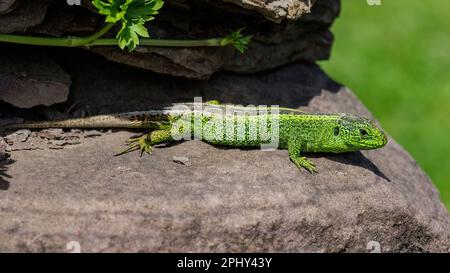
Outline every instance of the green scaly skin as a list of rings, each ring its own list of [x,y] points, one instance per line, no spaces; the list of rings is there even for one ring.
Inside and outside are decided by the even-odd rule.
[[[259,147],[263,144],[269,143],[271,139],[260,134],[251,126],[263,126],[270,137],[273,128],[278,128],[279,134],[278,148],[288,150],[291,161],[299,168],[304,168],[311,173],[317,172],[316,166],[301,154],[305,152],[341,153],[381,148],[387,144],[387,138],[384,132],[371,120],[347,114],[309,114],[293,109],[279,108],[279,114],[270,112],[258,115],[213,115],[218,112],[205,109],[200,112],[163,110],[158,110],[109,115],[59,121],[11,125],[8,128],[128,128],[132,129],[141,128],[152,129],[153,131],[140,137],[128,140],[129,147],[118,155],[137,150],[150,153],[153,145],[181,140],[182,135],[188,135],[212,144],[235,147]],[[224,106],[209,104],[203,104],[203,106],[212,107],[216,110],[224,110]],[[279,122],[277,127],[271,126],[274,121]],[[238,106],[234,109],[245,109]]]

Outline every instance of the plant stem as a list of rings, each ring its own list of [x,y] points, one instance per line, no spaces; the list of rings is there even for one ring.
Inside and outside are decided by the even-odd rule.
[[[35,37],[25,36],[5,34],[0,34],[0,42],[12,43],[21,44],[31,45],[46,46],[69,47],[73,46],[73,40],[76,39],[75,37],[71,38],[72,37],[64,38],[57,38]]]
[[[96,37],[100,37],[106,33],[109,29],[104,29],[88,37],[68,37],[64,38],[42,37],[24,36],[18,35],[0,34],[0,42],[15,43],[20,44],[44,46],[67,47],[78,47],[85,46],[89,47],[94,46],[113,46],[118,44],[117,39],[99,39]],[[167,47],[211,47],[224,46],[229,44],[223,43],[223,38],[210,38],[212,39],[192,40],[177,40],[155,39],[140,39],[140,45],[144,46]]]
[[[26,36],[6,34],[0,34],[0,42],[15,43],[20,44],[44,46],[65,47],[79,47],[84,46],[88,47],[99,46],[113,46],[118,44],[117,39],[101,39],[101,37],[107,33],[113,26],[113,23],[109,23],[97,32],[87,37],[66,37],[62,38]],[[226,46],[235,43],[233,39],[222,38],[214,38],[194,40],[154,39],[140,39],[140,45],[144,46],[165,47],[211,47]]]
[[[84,40],[85,44],[83,45],[89,44],[96,40],[100,38],[108,32],[114,25],[114,23],[109,23],[102,28],[102,29],[88,37],[84,38],[85,42]]]
[[[67,37],[63,38],[43,37],[39,37],[27,36],[4,34],[0,34],[0,42],[15,43],[20,44],[33,45],[44,46],[67,47],[77,47],[84,46],[90,44],[105,34],[113,27],[112,23],[106,25],[99,31],[87,37]]]
[[[181,40],[159,39],[140,39],[140,45],[143,46],[166,47],[214,47],[227,45],[222,43],[223,38],[209,38],[211,39],[191,40]],[[94,41],[88,46],[108,46],[117,45],[117,40],[113,39],[98,39]]]

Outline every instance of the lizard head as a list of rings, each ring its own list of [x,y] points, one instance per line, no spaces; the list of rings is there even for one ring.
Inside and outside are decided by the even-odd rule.
[[[385,133],[371,120],[351,115],[346,114],[341,116],[336,127],[335,127],[333,132],[335,137],[338,137],[341,141],[344,151],[351,151],[375,149],[380,148],[386,145],[388,140]]]

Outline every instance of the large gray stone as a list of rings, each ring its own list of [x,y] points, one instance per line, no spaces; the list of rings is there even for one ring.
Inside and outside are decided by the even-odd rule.
[[[247,74],[270,70],[299,60],[314,61],[328,59],[330,54],[333,38],[328,29],[333,21],[339,15],[339,1],[319,1],[314,7],[311,14],[295,22],[287,21],[277,24],[257,17],[231,12],[226,8],[209,3],[197,2],[187,6],[189,10],[180,10],[170,7],[163,10],[156,21],[152,21],[149,25],[154,37],[170,39],[187,39],[213,37],[224,37],[232,31],[246,26],[245,34],[255,34],[245,54],[241,54],[232,48],[186,48],[180,49],[148,47],[141,47],[132,53],[124,52],[116,47],[92,48],[93,51],[104,56],[109,60],[161,73],[190,78],[207,79],[216,72],[223,70]]]
[[[1,8],[4,10],[0,10],[0,33],[4,33],[23,32],[29,28],[35,26],[39,24],[44,20],[48,6],[49,6],[52,0],[18,0],[17,3],[11,3],[17,1],[9,1],[1,2]]]
[[[31,50],[27,47],[0,46],[0,99],[15,106],[22,108],[30,108],[39,105],[43,105],[48,106],[66,101],[69,94],[69,88],[71,83],[69,75],[65,73],[44,50],[35,49]]]
[[[408,252],[441,252],[450,250],[449,216],[428,176],[420,169],[410,155],[393,140],[383,149],[337,155],[308,155],[321,172],[313,176],[291,164],[286,150],[268,151],[216,147],[197,141],[191,141],[156,149],[151,156],[140,157],[135,153],[117,157],[111,156],[133,132],[118,131],[98,137],[82,139],[81,143],[56,150],[51,149],[12,151],[10,159],[1,165],[0,218],[0,251],[66,251],[66,244],[71,241],[80,241],[82,251],[152,251],[208,251],[343,252],[366,252],[369,241],[379,242],[383,251]],[[132,69],[89,58],[77,57],[67,63],[74,78],[73,101],[78,101],[93,114],[142,109],[168,102],[191,100],[195,96],[202,96],[205,100],[218,99],[226,103],[257,104],[274,104],[321,112],[347,112],[370,117],[371,115],[349,90],[333,82],[314,65],[298,64],[257,76],[240,76],[223,73],[216,75],[208,82],[174,78]],[[190,167],[172,161],[179,157],[188,158]]]
[[[17,2],[15,1],[17,0],[0,0],[0,14],[5,14],[10,12],[14,9]]]
[[[296,19],[300,18],[304,14],[310,12],[315,0],[277,0],[273,1],[255,0],[219,0],[221,1],[233,3],[245,8],[257,11],[265,16],[271,20],[279,21],[285,18],[290,19]]]

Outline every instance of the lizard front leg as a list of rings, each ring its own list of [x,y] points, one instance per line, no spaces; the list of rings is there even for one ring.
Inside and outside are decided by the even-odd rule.
[[[126,142],[130,145],[126,149],[116,154],[116,156],[125,154],[126,153],[138,150],[140,150],[141,156],[144,152],[151,153],[153,145],[161,143],[165,143],[173,141],[172,135],[170,130],[156,130],[137,138],[131,138]]]
[[[305,157],[301,157],[300,155],[301,153],[302,141],[297,138],[291,138],[288,143],[288,148],[289,156],[291,160],[299,169],[304,168],[310,172],[311,174],[318,173],[318,172],[314,163],[310,161]]]

